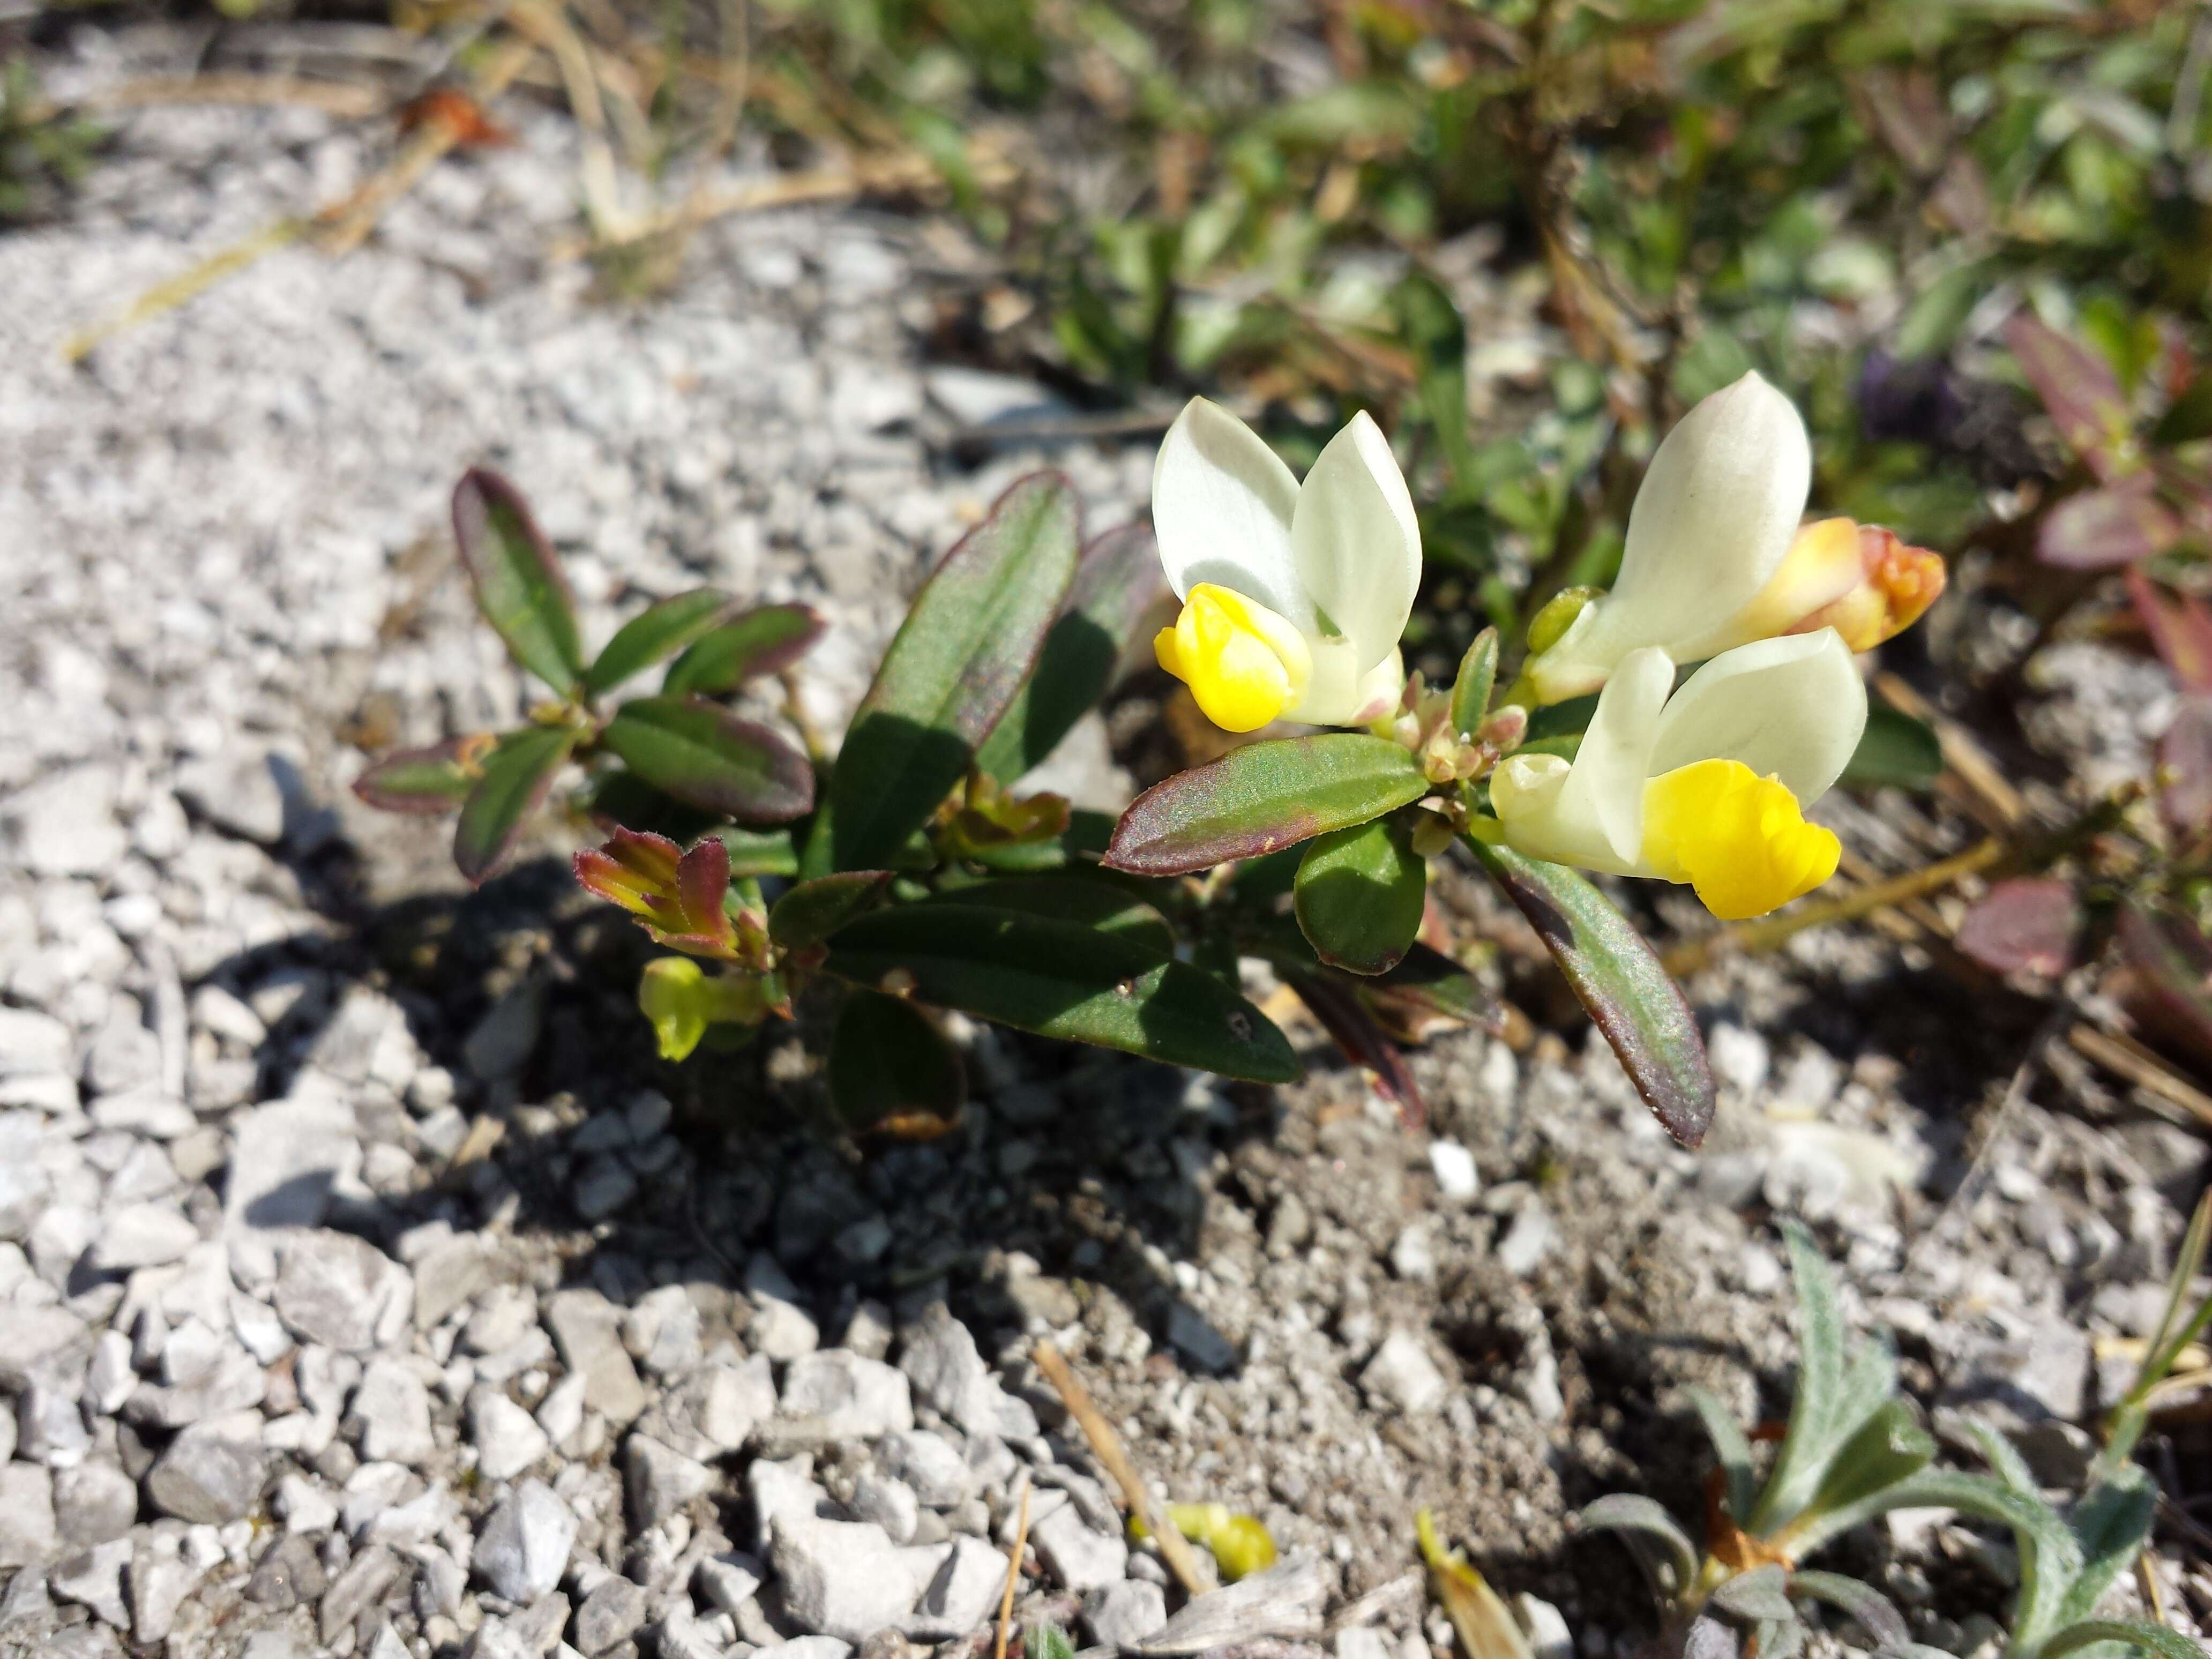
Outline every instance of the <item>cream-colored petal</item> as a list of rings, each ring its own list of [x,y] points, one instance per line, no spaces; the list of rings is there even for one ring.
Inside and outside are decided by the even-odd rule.
[[[1385,436],[1370,416],[1362,410],[1323,449],[1299,492],[1292,521],[1292,556],[1298,576],[1322,617],[1352,639],[1364,668],[1381,661],[1399,644],[1420,580],[1421,552],[1419,524],[1407,485]]]
[[[1346,636],[1307,639],[1312,670],[1303,697],[1285,713],[1283,719],[1314,725],[1347,726],[1360,723],[1357,716],[1365,699],[1363,676],[1353,644]]]
[[[1666,706],[1650,757],[1654,776],[1709,758],[1737,760],[1759,776],[1777,776],[1802,805],[1808,805],[1832,786],[1856,748],[1867,719],[1866,692],[1854,659],[1834,629],[1757,641],[1717,655],[1693,673]]]
[[[1291,524],[1300,491],[1293,474],[1258,435],[1237,417],[1206,399],[1193,398],[1164,437],[1155,464],[1152,494],[1155,531],[1165,572],[1178,599],[1200,583],[1213,583],[1258,601],[1307,633],[1314,630],[1314,605],[1297,576],[1291,550]]]
[[[1643,788],[1651,771],[1651,753],[1674,676],[1674,663],[1657,649],[1632,652],[1608,680],[1571,768],[1554,757],[1516,755],[1503,762],[1491,776],[1492,803],[1505,829],[1507,842],[1530,855],[1617,874],[1650,874],[1642,865]]]
[[[1727,643],[1735,617],[1759,593],[1789,551],[1810,489],[1811,454],[1803,422],[1789,399],[1753,372],[1701,401],[1668,435],[1652,458],[1631,511],[1620,576],[1611,592],[1584,611],[1564,638],[1530,670],[1547,702],[1588,690],[1632,649],[1656,645],[1678,661],[1695,660]]]

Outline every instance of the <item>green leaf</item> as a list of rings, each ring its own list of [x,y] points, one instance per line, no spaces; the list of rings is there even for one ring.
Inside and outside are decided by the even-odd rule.
[[[655,603],[621,628],[584,673],[586,693],[595,696],[614,688],[647,667],[678,653],[710,631],[738,603],[732,596],[718,589],[702,586]]]
[[[1747,1522],[1753,1510],[1758,1493],[1752,1449],[1748,1437],[1723,1401],[1708,1389],[1692,1386],[1687,1394],[1712,1443],[1723,1475],[1729,1516],[1741,1527]]]
[[[967,1092],[962,1058],[926,1013],[902,999],[859,988],[848,994],[833,1030],[826,1066],[829,1093],[845,1128],[862,1133],[892,1117],[915,1115],[948,1121],[958,1112]]]
[[[419,815],[437,815],[459,807],[481,776],[481,763],[496,741],[489,734],[472,734],[427,747],[395,751],[372,764],[351,786],[356,795],[368,805],[383,811]]]
[[[773,939],[787,951],[805,951],[823,943],[843,925],[879,903],[894,875],[888,870],[838,872],[796,884],[776,901],[769,914],[769,929]]]
[[[1401,1122],[1416,1129],[1426,1122],[1427,1107],[1419,1085],[1392,1035],[1359,992],[1365,981],[1312,964],[1293,965],[1289,960],[1278,959],[1276,969],[1348,1060],[1371,1074],[1378,1093],[1399,1103]]]
[[[1858,1512],[1826,1517],[1827,1536],[1841,1529],[1838,1522],[1855,1523],[1899,1508],[1944,1507],[2011,1528],[2021,1559],[2021,1589],[2012,1614],[2012,1651],[2033,1656],[2055,1629],[2055,1610],[2081,1566],[2079,1544],[2057,1512],[2036,1493],[2021,1492],[1986,1475],[1930,1468],[1883,1491],[1860,1505]]]
[[[1935,1440],[1918,1422],[1909,1402],[1894,1398],[1878,1408],[1832,1455],[1821,1483],[1804,1510],[1808,1520],[1856,1506],[1876,1493],[1915,1474],[1933,1460],[1936,1449]]]
[[[969,849],[969,861],[986,869],[1008,874],[1034,874],[1074,867],[1090,867],[1103,854],[1115,822],[1109,815],[1086,809],[1075,809],[1071,814],[1069,829],[1060,836],[1037,841],[1019,841]]]
[[[789,830],[755,830],[726,825],[713,831],[729,852],[732,878],[793,878],[799,873],[799,860]]]
[[[1417,942],[1397,965],[1381,975],[1356,982],[1359,998],[1399,1042],[1419,1042],[1432,1034],[1439,1023],[1491,1024],[1498,1011],[1496,1000],[1477,978],[1445,954]]]
[[[814,776],[807,759],[772,729],[736,716],[702,698],[658,696],[623,703],[602,734],[602,743],[653,786],[680,802],[750,823],[775,823],[799,817],[814,805]]]
[[[1617,1493],[1603,1497],[1581,1510],[1575,1518],[1579,1528],[1635,1533],[1657,1540],[1665,1551],[1668,1565],[1674,1570],[1672,1589],[1679,1595],[1697,1579],[1698,1553],[1686,1533],[1667,1510],[1654,1499],[1636,1494]]]
[[[1910,1642],[1910,1631],[1902,1615],[1888,1599],[1863,1582],[1835,1573],[1800,1570],[1790,1575],[1789,1593],[1795,1597],[1823,1602],[1855,1620],[1879,1648],[1885,1649]]]
[[[618,827],[660,835],[686,846],[722,823],[720,815],[677,801],[625,767],[604,769],[589,784],[581,804],[593,822],[605,828]]]
[[[825,969],[848,982],[874,988],[895,972],[911,978],[913,994],[924,1001],[1048,1036],[1081,1041],[1261,1083],[1295,1079],[1300,1070],[1286,1039],[1255,1007],[1206,973],[1130,940],[1073,922],[981,906],[933,903],[878,910],[853,921],[830,941]]]
[[[483,764],[482,775],[463,805],[455,835],[453,859],[461,874],[474,885],[480,885],[507,861],[528,818],[543,805],[555,778],[569,757],[580,734],[572,727],[531,726],[503,735]]]
[[[1753,1535],[1765,1536],[1796,1520],[1812,1501],[1826,1471],[1827,1454],[1832,1448],[1832,1426],[1845,1381],[1846,1334],[1834,1273],[1808,1231],[1800,1223],[1791,1219],[1782,1225],[1798,1306],[1800,1355],[1788,1428],[1760,1500],[1744,1525]]]
[[[1026,1641],[1025,1659],[1075,1659],[1074,1647],[1066,1632],[1056,1623],[1048,1620],[1031,1628]]]
[[[2196,442],[2212,435],[2212,373],[2201,372],[2166,410],[2152,431],[2153,442],[2170,447]]]
[[[1173,954],[1176,944],[1171,927],[1159,910],[1115,882],[1079,876],[991,877],[951,889],[927,902],[1000,908],[1076,922],[1094,930],[1126,938],[1165,955]]]
[[[796,603],[757,607],[724,621],[691,643],[664,676],[663,694],[724,694],[752,679],[780,672],[798,661],[817,641],[827,624],[811,607]]]
[[[1715,1589],[1711,1599],[1715,1604],[1739,1618],[1763,1622],[1789,1623],[1796,1621],[1796,1611],[1786,1591],[1787,1571],[1779,1563],[1769,1563],[1739,1573],[1728,1579]]]
[[[1378,819],[1320,836],[1309,843],[1297,877],[1294,908],[1302,930],[1323,963],[1360,975],[1378,975],[1398,964],[1411,947],[1422,923],[1427,875],[1425,862],[1412,850],[1410,830],[1388,819]]]
[[[1336,830],[1365,823],[1425,794],[1428,783],[1411,754],[1393,741],[1364,734],[1344,732],[1252,744],[1155,785],[1131,805],[1118,823],[1104,861],[1109,866],[1148,875],[1174,875],[1205,870],[1222,862],[1259,856]]]
[[[459,550],[482,615],[506,644],[514,660],[566,697],[578,690],[583,664],[572,596],[549,544],[537,526],[520,491],[499,473],[477,467],[465,474],[453,497],[452,515]]]
[[[976,756],[978,769],[1003,782],[1011,782],[1043,762],[1082,716],[1103,698],[1134,631],[1165,586],[1156,543],[1149,525],[1139,522],[1098,538],[1085,549],[1060,614],[1048,634],[1032,672]]]
[[[1869,708],[1866,726],[1857,746],[1838,781],[1855,790],[1892,786],[1920,793],[1931,793],[1944,767],[1940,741],[1930,726],[1894,709],[1878,706]]]
[[[2056,1616],[2060,1627],[2087,1619],[2114,1581],[2134,1565],[2149,1535],[2156,1513],[2157,1489],[2141,1468],[2129,1464],[2091,1488],[2073,1508],[2067,1518],[2083,1559],[2078,1576],[2060,1601]]]
[[[1661,1124],[1682,1146],[1698,1146],[1710,1127],[1715,1103],[1714,1086],[1700,1034],[1686,999],[1646,941],[1591,883],[1568,867],[1528,859],[1516,851],[1468,840],[1468,843],[1491,877],[1529,921]]]
[[[2063,1659],[2064,1655],[2099,1643],[2115,1643],[2144,1650],[2163,1659],[2205,1659],[2205,1650],[2199,1644],[2167,1627],[2142,1621],[2088,1620],[2062,1630],[2043,1647],[2039,1659]]]
[[[1467,402],[1465,325],[1449,291],[1430,272],[1416,268],[1401,279],[1392,294],[1402,337],[1415,354],[1415,389],[1455,490],[1466,490],[1475,482]]]
[[[987,519],[952,549],[917,594],[848,730],[831,783],[830,862],[838,870],[881,866],[931,817],[1012,702],[1033,667],[1072,582],[1080,550],[1079,515],[1073,487],[1057,473],[1037,473],[1014,483],[1000,499]]]
[[[1498,635],[1495,628],[1486,628],[1479,633],[1462,658],[1451,692],[1449,722],[1454,733],[1469,737],[1479,730],[1486,716],[1493,690],[1498,659]]]

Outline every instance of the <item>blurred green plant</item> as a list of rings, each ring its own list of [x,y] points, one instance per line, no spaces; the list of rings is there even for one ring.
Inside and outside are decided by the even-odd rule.
[[[32,222],[52,217],[89,169],[98,149],[106,137],[104,128],[79,115],[54,109],[43,100],[29,59],[16,54],[0,63],[0,227]]]

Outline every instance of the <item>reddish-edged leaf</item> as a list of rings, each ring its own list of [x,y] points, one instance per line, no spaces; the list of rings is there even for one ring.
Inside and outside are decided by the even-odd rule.
[[[770,937],[785,950],[803,951],[821,944],[848,921],[878,904],[894,876],[890,871],[842,872],[798,883],[778,899],[769,915]]]
[[[2105,482],[2111,482],[2124,472],[2130,423],[2126,398],[2109,362],[2090,348],[2051,331],[2026,309],[2014,313],[2004,328],[2005,342],[2068,446]]]
[[[658,942],[692,954],[726,956],[736,945],[735,927],[723,904],[730,880],[730,856],[721,841],[708,836],[685,852],[667,837],[617,828],[604,848],[575,853],[572,862],[578,882],[587,890],[632,913]]]
[[[2200,1065],[2212,1063],[2212,945],[2191,920],[2131,900],[2122,906],[2116,929],[2122,955],[2131,971],[2124,1001],[2130,1013],[2155,1035],[2191,1054]]]
[[[657,602],[621,627],[583,676],[586,691],[596,695],[610,690],[646,668],[684,650],[717,627],[738,603],[732,596],[716,588],[701,587]]]
[[[1494,1033],[1500,1028],[1500,1006],[1475,977],[1443,951],[1417,942],[1401,962],[1385,974],[1358,982],[1359,995],[1385,1029],[1400,1042],[1417,1043],[1448,1026],[1477,1023]]]
[[[882,868],[933,814],[1027,681],[1072,584],[1081,550],[1079,515],[1073,488],[1061,474],[1045,472],[1018,480],[997,501],[988,518],[951,550],[917,594],[848,730],[834,773],[827,835],[830,868]]]
[[[1493,880],[1529,921],[1663,1128],[1686,1147],[1700,1145],[1711,1122],[1715,1089],[1700,1033],[1681,989],[1666,972],[1650,945],[1590,882],[1567,866],[1535,860],[1510,849],[1468,840],[1468,843]]]
[[[2037,529],[2037,556],[2045,563],[2065,568],[2089,570],[2116,568],[2155,556],[2171,549],[2180,535],[2180,524],[2156,496],[2154,478],[2146,472],[2060,500]]]
[[[1420,1128],[1428,1120],[1425,1102],[1402,1054],[1350,981],[1322,971],[1286,972],[1287,982],[1346,1057],[1371,1074],[1378,1091],[1399,1105],[1401,1121],[1407,1127]]]
[[[2130,569],[2124,577],[2132,602],[2155,650],[2185,692],[2212,693],[2212,611],[2194,595],[2175,594],[2136,569]]]
[[[827,626],[821,616],[807,605],[793,603],[757,607],[728,618],[701,636],[671,665],[663,684],[664,694],[718,694],[731,691],[747,681],[778,673],[797,663],[818,640]]]
[[[1043,761],[1079,720],[1103,696],[1134,631],[1166,586],[1152,527],[1139,521],[1101,536],[1085,547],[1060,615],[1048,635],[1032,673],[976,756],[979,769],[1002,781],[1012,781]]]
[[[2053,877],[2023,877],[1998,881],[1967,911],[1954,941],[1963,953],[2000,974],[2025,970],[2055,978],[2074,966],[2083,915],[2071,884]]]
[[[805,814],[814,804],[814,775],[808,760],[776,732],[699,697],[660,696],[636,699],[622,706],[601,735],[605,744],[651,785],[681,802],[753,824],[784,823]]]
[[[573,727],[531,726],[503,735],[484,763],[482,775],[463,805],[455,834],[454,857],[457,868],[472,884],[480,885],[507,860],[528,819],[541,807],[560,769],[565,764],[580,735]]]
[[[515,661],[565,696],[577,691],[584,665],[570,590],[551,549],[519,490],[498,472],[477,467],[465,474],[453,497],[452,514],[457,544],[481,613],[506,644]]]
[[[2166,822],[2178,836],[2194,838],[2212,830],[2212,696],[2195,691],[2182,697],[2174,718],[2158,744],[2161,811]]]
[[[396,751],[373,763],[350,787],[360,799],[380,810],[419,815],[437,815],[459,807],[482,775],[483,764],[498,740],[492,733],[475,733],[427,747]]]
[[[1212,762],[1169,778],[1140,795],[1121,817],[1103,861],[1109,866],[1150,876],[1188,873],[1233,860],[1255,858],[1332,831],[1367,822],[1425,794],[1429,785],[1413,756],[1393,741],[1364,734],[1341,732],[1249,744]]]

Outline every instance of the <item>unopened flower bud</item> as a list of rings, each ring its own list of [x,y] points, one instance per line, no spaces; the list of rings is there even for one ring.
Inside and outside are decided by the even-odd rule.
[[[1537,657],[1557,643],[1589,605],[1600,597],[1602,590],[1589,586],[1577,586],[1564,590],[1547,601],[1530,621],[1528,634],[1528,648],[1530,658]]]

